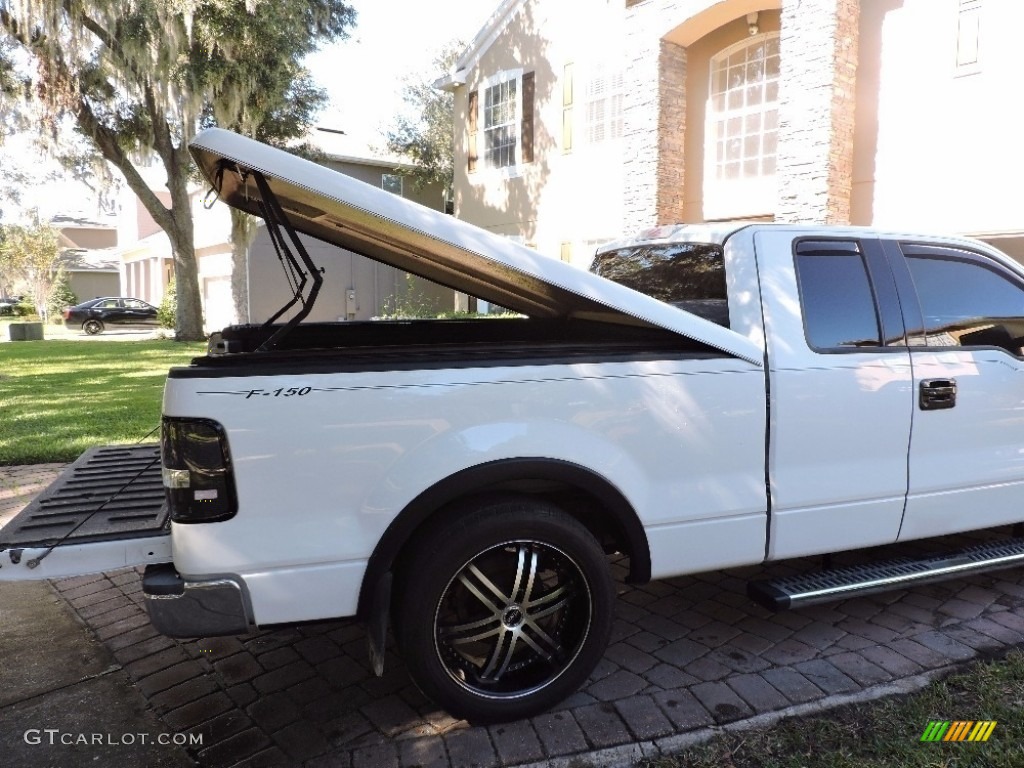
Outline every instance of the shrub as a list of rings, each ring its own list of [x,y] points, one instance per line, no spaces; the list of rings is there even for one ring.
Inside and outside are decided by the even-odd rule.
[[[34,303],[29,297],[25,297],[17,304],[13,308],[13,315],[24,318],[33,318],[37,316],[37,309]]]
[[[50,319],[55,321],[62,319],[63,311],[65,307],[77,305],[78,301],[77,297],[71,288],[67,275],[62,275],[52,288],[50,294],[47,305]]]
[[[166,289],[157,314],[157,318],[161,328],[174,329],[176,325],[176,286],[173,280],[168,285]]]

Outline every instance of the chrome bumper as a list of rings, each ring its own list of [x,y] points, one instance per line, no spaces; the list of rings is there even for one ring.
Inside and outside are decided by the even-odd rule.
[[[147,566],[143,579],[143,592],[151,622],[158,631],[170,637],[200,637],[245,634],[254,628],[248,609],[244,589],[235,578],[219,578],[206,581],[185,581],[170,563]]]

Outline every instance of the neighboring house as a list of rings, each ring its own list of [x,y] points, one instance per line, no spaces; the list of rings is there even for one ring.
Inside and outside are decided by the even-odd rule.
[[[395,313],[396,309],[414,305],[437,312],[450,311],[455,308],[455,295],[453,291],[420,278],[408,282],[405,273],[367,258],[302,235],[302,240],[315,262],[324,267],[322,293],[308,319],[316,321],[358,320]],[[418,189],[407,174],[414,166],[397,157],[368,150],[365,145],[339,132],[320,129],[309,138],[325,155],[324,164],[333,169],[436,210],[444,210],[443,187],[434,183]],[[255,239],[250,247],[248,266],[250,319],[255,323],[267,319],[289,299],[290,293],[266,229],[261,222]]]
[[[227,205],[215,204],[209,209],[203,204],[207,189],[196,187],[191,193],[195,232],[194,236],[206,330],[216,331],[233,322],[263,322],[272,316],[290,297],[287,281],[264,226],[259,222],[254,240],[248,250],[246,273],[249,300],[247,317],[236,318],[231,290],[232,258],[230,213]],[[323,270],[324,283],[310,320],[364,319],[392,312],[404,303],[408,284],[405,274],[360,256],[303,236],[303,242]],[[123,202],[119,230],[124,292],[158,305],[173,277],[173,260],[169,241],[135,195],[128,192]],[[323,151],[325,165],[438,210],[443,208],[442,188],[435,184],[419,190],[407,175],[412,166],[397,159],[377,154],[332,132],[319,131],[309,138]],[[438,312],[453,309],[455,300],[453,291],[416,279],[412,298]],[[170,194],[162,187],[154,170],[151,187],[166,205]]]
[[[1018,190],[1024,171],[1024,154],[1017,152],[1020,68],[1015,39],[1024,25],[1024,3],[1012,0],[744,0],[504,0],[447,76],[436,84],[455,93],[455,210],[458,217],[530,244],[550,255],[587,267],[596,243],[659,224],[736,219],[853,224],[953,232],[981,237],[1024,262],[1024,199]]]
[[[60,232],[59,242],[62,248],[61,263],[71,288],[79,301],[105,296],[115,296],[120,294],[120,261],[116,252],[117,236],[116,220],[104,221],[70,215],[56,215],[49,223]]]

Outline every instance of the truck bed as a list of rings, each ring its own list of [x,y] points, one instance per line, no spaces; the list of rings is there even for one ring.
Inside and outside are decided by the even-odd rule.
[[[88,450],[71,465],[42,493],[0,530],[0,551],[15,548],[52,546],[58,544],[77,544],[165,534],[169,524],[161,473],[160,449],[158,444],[98,447]]]

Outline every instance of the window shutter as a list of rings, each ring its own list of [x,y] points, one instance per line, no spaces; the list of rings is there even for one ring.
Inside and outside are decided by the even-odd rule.
[[[522,163],[532,163],[534,158],[534,110],[535,88],[535,72],[523,73],[522,80],[522,90],[521,159]]]
[[[477,163],[478,141],[477,142],[478,106],[478,91],[475,90],[468,93],[468,141],[467,170],[471,172],[475,171]]]

